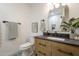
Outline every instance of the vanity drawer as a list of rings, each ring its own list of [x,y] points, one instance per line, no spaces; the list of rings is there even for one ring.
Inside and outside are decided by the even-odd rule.
[[[73,55],[75,56],[79,56],[79,47],[77,46],[71,46],[71,48],[70,48],[72,52]]]
[[[43,56],[45,55],[38,51],[36,52],[37,54],[37,56]]]
[[[61,51],[65,51],[71,55],[75,56],[76,54],[76,56],[79,55],[79,47],[70,45],[65,44],[61,44],[61,47],[58,47],[63,50]]]
[[[57,49],[60,49],[56,47],[53,47],[52,52],[52,56],[68,56],[68,54],[64,53],[63,53]]]
[[[46,45],[46,41],[42,39],[35,39],[36,46],[37,45],[47,46]]]
[[[35,41],[36,53],[37,55],[50,56],[51,54],[51,42],[46,40],[40,39],[36,39]]]
[[[51,54],[50,48],[48,49],[40,46],[36,48],[36,54],[39,55],[40,54],[44,56],[50,56]]]
[[[52,42],[52,52],[56,47],[56,50],[63,54],[64,55],[69,55],[67,56],[71,55],[69,56],[78,55],[79,55],[79,47],[74,46],[62,43]],[[61,55],[60,53],[59,55]]]
[[[50,48],[51,46],[51,41],[49,41],[41,39],[36,39],[35,42],[36,45],[39,46],[40,46],[44,48]]]

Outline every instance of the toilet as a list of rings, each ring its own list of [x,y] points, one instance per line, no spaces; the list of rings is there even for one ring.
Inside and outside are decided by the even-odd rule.
[[[33,55],[34,47],[34,38],[32,37],[30,37],[28,42],[25,43],[21,45],[20,46],[19,50],[22,52],[22,56],[29,56]]]

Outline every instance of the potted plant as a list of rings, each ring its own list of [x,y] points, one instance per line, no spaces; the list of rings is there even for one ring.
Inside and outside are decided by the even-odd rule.
[[[79,28],[79,18],[71,18],[68,22],[66,21],[62,23],[61,27],[63,27],[63,30],[68,31],[70,31],[71,32],[70,37],[72,39],[74,39],[74,34],[76,29]]]

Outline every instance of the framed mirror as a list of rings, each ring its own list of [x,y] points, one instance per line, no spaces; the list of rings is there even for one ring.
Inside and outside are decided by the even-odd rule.
[[[48,19],[49,23],[49,32],[62,32],[61,29],[61,25],[63,21],[67,21],[69,16],[69,12],[68,7],[67,5],[63,6],[60,4],[60,6],[61,7],[55,8],[54,9],[49,11]]]

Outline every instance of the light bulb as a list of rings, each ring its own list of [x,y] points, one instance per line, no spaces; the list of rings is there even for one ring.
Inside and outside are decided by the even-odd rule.
[[[55,8],[59,8],[60,6],[61,5],[57,3],[56,5],[55,3]]]

